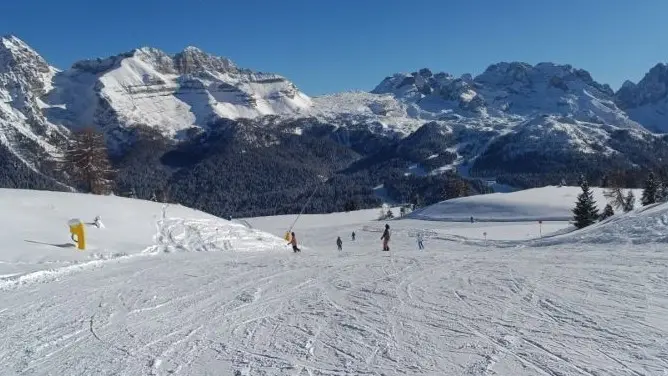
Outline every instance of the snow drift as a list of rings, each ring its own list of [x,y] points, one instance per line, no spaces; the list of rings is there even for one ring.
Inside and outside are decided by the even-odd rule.
[[[577,231],[544,239],[537,240],[531,245],[540,246],[580,243],[601,244],[625,244],[668,243],[668,203],[663,203],[643,207],[629,213],[615,215],[606,220]]]
[[[476,221],[507,222],[540,220],[547,221],[570,221],[573,217],[572,210],[581,191],[580,187],[566,187],[549,186],[545,187],[507,193],[498,193],[465,197],[448,200],[415,211],[406,217],[413,219],[443,221],[468,221],[472,215]],[[597,205],[600,211],[607,203],[603,188],[592,188]],[[634,192],[638,198],[639,192]]]

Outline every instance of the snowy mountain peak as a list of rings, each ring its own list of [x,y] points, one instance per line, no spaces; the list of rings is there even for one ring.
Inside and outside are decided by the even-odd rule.
[[[13,36],[0,37],[0,151],[6,148],[32,168],[39,165],[46,153],[52,154],[58,144],[64,140],[64,130],[48,122],[43,113],[43,103],[40,98],[52,88],[52,80],[57,70],[49,65],[38,53],[17,37]]]
[[[144,47],[103,59],[86,60],[75,63],[72,68],[58,76],[55,90],[49,94],[48,104],[61,110],[49,112],[51,121],[72,128],[93,124],[113,135],[122,144],[124,136],[114,131],[144,125],[155,128],[168,137],[178,137],[191,127],[206,127],[220,118],[253,118],[266,115],[296,114],[308,110],[312,101],[284,77],[237,68],[231,60],[209,54],[195,47],[187,47],[182,51],[172,55],[151,47]]]
[[[24,42],[15,36],[7,36],[0,38],[0,73],[7,73],[12,72],[16,74],[28,75],[31,81],[39,76],[40,80],[49,78],[42,77],[42,75],[49,75],[54,71],[41,56]],[[39,84],[36,80],[33,84]]]
[[[226,58],[212,55],[207,53],[196,47],[188,46],[182,52],[178,53],[174,56],[174,60],[175,66],[179,73],[183,74],[198,73],[208,71],[212,71],[220,73],[236,72],[237,68],[232,61]]]
[[[517,62],[501,62],[489,66],[483,73],[476,78],[477,81],[498,85],[510,85],[516,82],[529,83],[529,72],[533,67],[527,63]]]
[[[659,62],[654,67],[650,69],[649,74],[650,75],[665,74],[666,71],[668,71],[668,65],[667,63]]]
[[[601,92],[602,94],[610,96],[614,94],[608,85],[597,83],[586,70],[573,68],[570,64],[562,65],[549,62],[545,62],[539,63],[533,66],[529,64],[521,62],[503,62],[489,66],[486,71],[474,79],[479,83],[497,86],[520,86],[531,87],[542,82],[548,82],[549,86],[567,91],[569,90],[569,82],[578,85],[577,82],[587,85]]]
[[[630,117],[652,130],[660,132],[664,132],[668,131],[668,65],[664,63],[658,63],[636,84],[629,81],[625,82],[620,89],[615,95],[615,100],[618,106],[628,112]]]
[[[633,82],[629,80],[625,80],[621,87],[622,88],[635,88],[636,86],[637,85]]]
[[[637,85],[625,85],[620,89],[621,95],[630,94],[628,98],[624,98],[623,102],[624,107],[634,107],[651,103],[664,99],[668,96],[668,65],[663,63],[659,63],[652,67],[649,71]]]
[[[469,74],[465,74],[458,78],[444,72],[433,74],[431,70],[425,68],[409,74],[399,73],[384,79],[372,92],[376,94],[389,94],[407,105],[412,116],[428,120],[451,120],[457,117],[472,118],[491,118],[506,119],[506,122],[515,122],[518,116],[524,118],[546,114],[562,117],[571,117],[577,120],[602,124],[607,123],[625,127],[638,127],[612,102],[613,92],[609,86],[596,82],[587,71],[574,68],[570,65],[562,65],[546,62],[533,65],[522,62],[501,62],[489,66],[483,73],[475,77]]]
[[[27,49],[32,50],[28,45],[16,36],[10,34],[0,37],[0,48],[4,48],[10,50],[23,50]]]
[[[184,53],[190,52],[195,53],[203,53],[203,51],[199,48],[195,46],[189,45],[190,46],[186,46],[183,50]]]

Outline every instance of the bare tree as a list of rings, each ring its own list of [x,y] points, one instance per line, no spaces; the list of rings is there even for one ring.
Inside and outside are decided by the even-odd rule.
[[[625,202],[626,194],[622,188],[616,187],[612,187],[604,190],[604,195],[608,200],[608,201],[614,208],[619,209],[623,209],[625,206]]]
[[[614,188],[609,188],[604,191],[604,195],[612,206],[617,209],[625,212],[629,212],[633,210],[635,206],[635,197],[632,189],[625,190],[621,188],[616,187]]]
[[[85,187],[86,191],[96,194],[107,194],[111,192],[113,171],[111,167],[105,142],[102,134],[89,127],[74,133],[68,149],[65,153],[64,164],[64,170],[78,183]]]

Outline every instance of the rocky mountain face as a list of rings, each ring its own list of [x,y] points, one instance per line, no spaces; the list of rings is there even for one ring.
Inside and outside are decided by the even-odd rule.
[[[220,118],[255,118],[269,115],[286,114],[296,114],[310,106],[310,98],[302,93],[290,82],[278,75],[254,72],[238,68],[228,59],[209,55],[194,47],[188,47],[174,56],[152,48],[143,48],[104,59],[88,60],[75,63],[71,69],[58,73],[54,78],[54,89],[50,91],[45,100],[49,107],[46,112],[49,121],[72,129],[89,125],[95,125],[105,130],[113,143],[124,143],[123,131],[139,125],[144,125],[158,130],[167,137],[182,139],[190,128],[203,128]]]
[[[581,172],[596,180],[611,170],[655,169],[668,154],[667,138],[652,132],[664,130],[668,107],[668,66],[659,63],[638,84],[626,83],[616,94],[609,86],[595,81],[588,72],[571,66],[546,63],[534,65],[518,62],[493,64],[479,76],[435,73],[428,69],[388,76],[373,91],[342,93],[311,98],[282,76],[239,68],[227,58],[213,56],[191,46],[174,55],[148,47],[101,59],[79,61],[62,72],[50,66],[40,55],[16,37],[4,37],[0,44],[0,153],[6,156],[0,163],[0,185],[56,189],[61,178],[48,163],[60,155],[71,131],[91,125],[104,132],[119,173],[119,191],[133,190],[146,199],[157,190],[170,190],[179,202],[220,214],[269,214],[294,211],[299,201],[307,198],[306,188],[327,180],[318,192],[320,212],[340,209],[343,197],[352,197],[362,207],[379,203],[372,189],[384,186],[400,202],[410,197],[433,201],[452,196],[451,186],[462,192],[462,184],[450,182],[466,178],[471,193],[488,190],[480,181],[506,180],[519,187],[558,182],[563,178],[575,180]],[[246,168],[230,168],[233,162]]]
[[[615,101],[620,108],[626,111],[631,118],[651,130],[656,132],[663,133],[668,132],[668,65],[663,63],[659,63],[651,69],[638,84],[628,81],[625,82],[615,96]]]
[[[57,71],[48,65],[46,61],[32,49],[16,37],[5,37],[0,39],[0,146],[27,165],[30,169],[39,170],[42,158],[56,152],[66,139],[68,130],[48,122],[43,111],[44,107],[41,97],[51,90],[51,82]]]
[[[565,65],[542,63],[532,66],[525,63],[514,62],[490,65],[486,71],[476,77],[467,74],[457,78],[443,72],[434,74],[426,68],[411,74],[397,74],[384,80],[371,92],[379,94],[389,94],[409,104],[416,115],[435,120],[449,120],[457,116],[482,119],[489,118],[506,118],[510,121],[520,116],[522,120],[539,115],[549,115],[567,117],[577,121],[612,124],[619,127],[630,128],[639,128],[614,102],[614,93],[610,87],[594,81],[588,72]]]

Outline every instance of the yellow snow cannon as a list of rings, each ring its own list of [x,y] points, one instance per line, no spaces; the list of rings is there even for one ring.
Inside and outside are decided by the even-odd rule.
[[[71,235],[71,239],[76,243],[79,250],[85,250],[85,229],[84,224],[81,220],[77,219],[71,219],[68,223]]]

